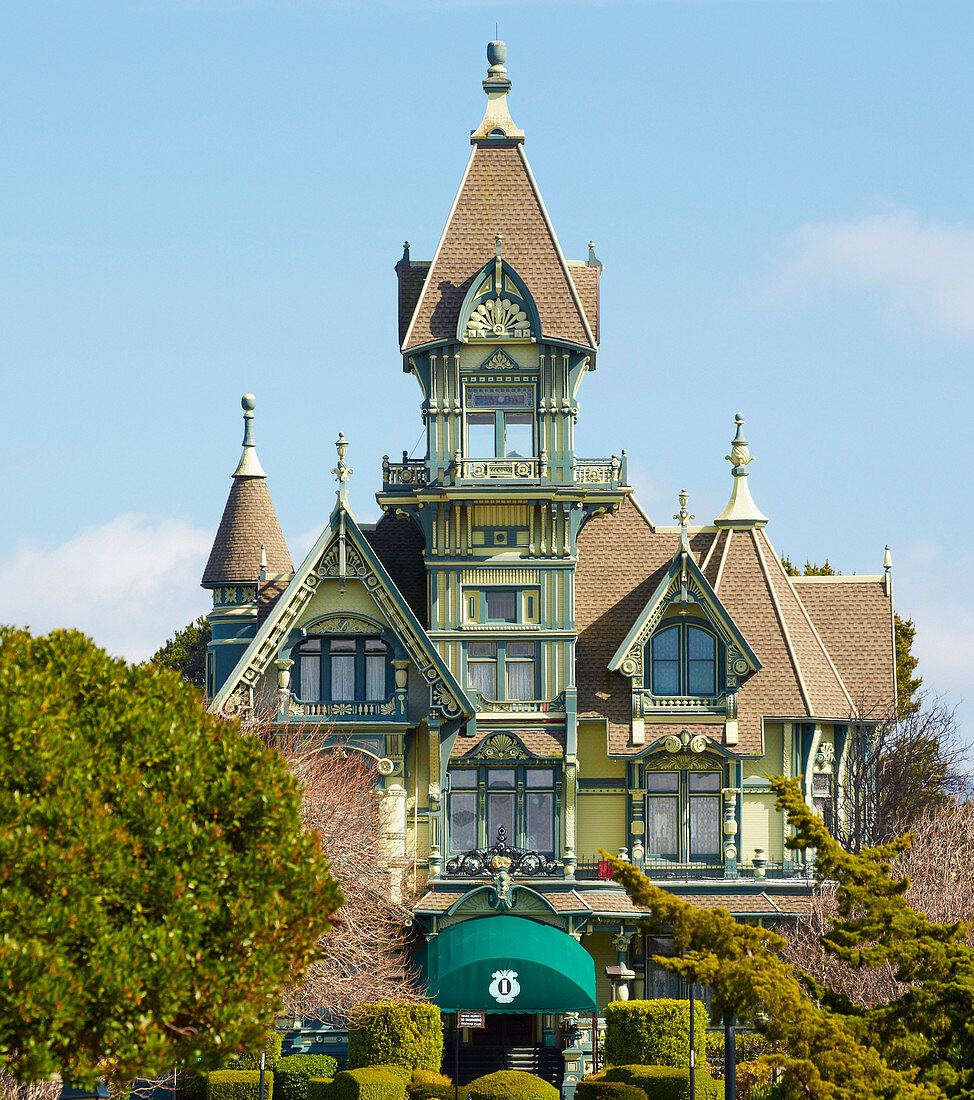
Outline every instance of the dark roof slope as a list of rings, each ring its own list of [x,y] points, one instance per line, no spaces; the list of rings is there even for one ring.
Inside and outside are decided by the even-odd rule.
[[[425,541],[419,527],[408,517],[391,515],[386,513],[372,529],[364,530],[363,534],[425,630],[428,626],[427,591],[427,575],[424,559]]]
[[[442,340],[455,340],[461,304],[476,274],[495,254],[497,232],[502,235],[503,257],[525,282],[539,311],[543,336],[589,346],[593,344],[569,269],[560,256],[556,238],[535,189],[521,145],[475,145],[453,209],[427,277],[410,328],[404,340],[403,350]]]
[[[892,705],[895,674],[891,601],[882,578],[870,577],[857,578],[795,577],[792,581],[820,636],[827,647],[860,713],[866,716],[876,711],[884,711]]]
[[[264,477],[234,477],[225,508],[200,586],[213,588],[225,585],[258,583],[260,569],[260,546],[265,545],[268,572],[273,573],[293,573],[294,568]]]
[[[431,265],[429,261],[417,262],[402,261],[396,268],[399,279],[399,330],[398,337],[400,346],[405,338],[408,326],[414,312],[426,277]]]

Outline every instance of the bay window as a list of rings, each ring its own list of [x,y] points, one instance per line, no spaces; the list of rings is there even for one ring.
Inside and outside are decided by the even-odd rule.
[[[715,771],[672,770],[646,773],[646,852],[648,858],[685,861],[715,860],[721,858],[721,798],[722,774]]]
[[[677,623],[659,628],[648,643],[645,663],[646,683],[654,695],[708,697],[716,695],[718,690],[718,645],[716,636],[708,629],[691,623]]]
[[[466,457],[472,458],[532,457],[534,453],[534,389],[532,385],[502,386],[467,385],[465,389],[466,417]]]
[[[297,665],[294,681],[299,699],[306,702],[321,701],[382,701],[388,699],[393,690],[389,647],[380,638],[356,637],[332,637],[324,636],[305,639],[291,653]]]
[[[538,675],[538,642],[509,639],[502,639],[495,641],[472,641],[467,644],[467,680],[468,686],[490,700],[530,700],[539,698]]]
[[[503,826],[510,846],[551,856],[555,850],[555,827],[556,773],[553,767],[528,765],[504,766],[490,764],[467,767],[453,767],[449,771],[449,852],[453,855],[492,845],[496,842],[498,829]]]

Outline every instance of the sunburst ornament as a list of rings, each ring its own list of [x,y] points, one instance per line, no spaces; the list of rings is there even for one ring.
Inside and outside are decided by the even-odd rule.
[[[468,336],[478,338],[510,337],[514,336],[527,337],[531,335],[530,321],[521,306],[507,298],[488,299],[476,306],[466,325]]]

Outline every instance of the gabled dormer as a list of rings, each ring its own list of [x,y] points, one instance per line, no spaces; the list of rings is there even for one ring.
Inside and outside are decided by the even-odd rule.
[[[523,280],[502,257],[503,240],[499,232],[496,237],[495,255],[474,278],[459,311],[457,330],[457,340],[464,343],[511,341],[516,340],[536,343],[541,333],[541,323],[536,304]]]
[[[731,746],[737,742],[737,692],[740,684],[761,668],[760,660],[698,566],[689,546],[687,494],[681,491],[678,518],[681,529],[681,542],[663,578],[608,664],[608,670],[630,677],[632,696],[632,741],[635,745],[646,743],[646,719],[666,718],[672,721],[696,715],[721,715],[725,722],[725,742]]]

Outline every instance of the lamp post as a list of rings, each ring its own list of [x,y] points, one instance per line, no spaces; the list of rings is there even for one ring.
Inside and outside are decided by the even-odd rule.
[[[736,1100],[736,1018],[732,1016],[724,1016],[724,1066],[725,1088],[725,1100]]]

